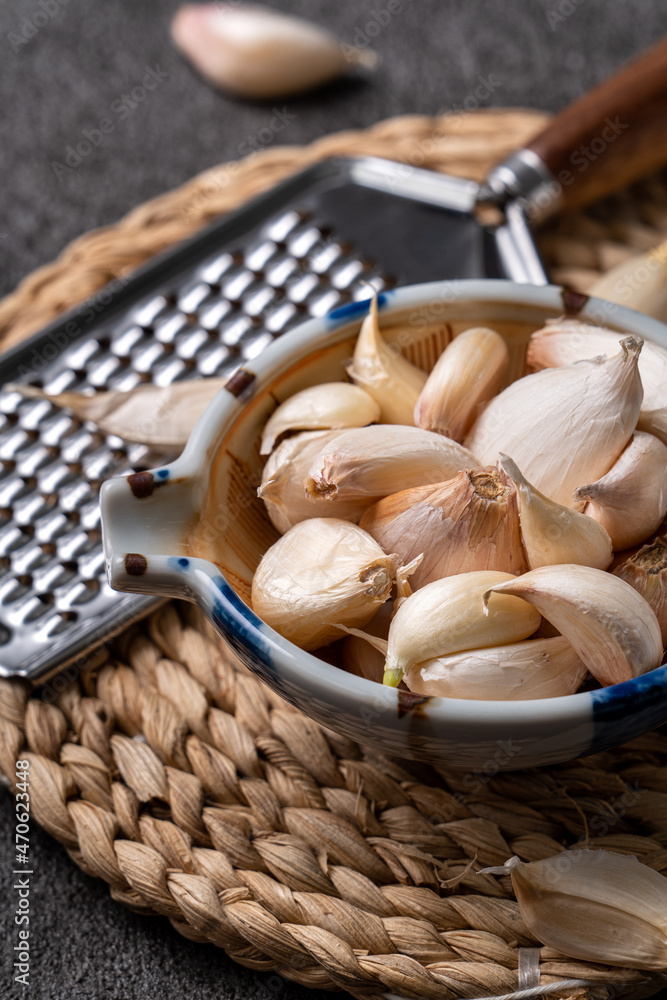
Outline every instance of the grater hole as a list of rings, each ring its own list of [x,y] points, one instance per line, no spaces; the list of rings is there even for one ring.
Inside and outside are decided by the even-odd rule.
[[[16,577],[19,584],[27,588],[31,588],[33,581],[32,575],[28,573],[22,574]]]
[[[49,592],[44,592],[36,595],[41,604],[48,607],[54,605],[54,596]]]
[[[12,634],[10,630],[4,625],[0,623],[0,645],[5,645],[11,640]]]
[[[77,561],[73,560],[66,560],[61,563],[62,567],[66,572],[74,574],[78,573],[78,565]]]
[[[47,542],[43,543],[40,543],[40,547],[45,556],[52,556],[56,554],[57,550],[56,545],[51,542]]]

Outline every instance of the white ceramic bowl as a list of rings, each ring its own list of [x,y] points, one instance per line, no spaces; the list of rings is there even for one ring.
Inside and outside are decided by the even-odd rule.
[[[286,334],[240,371],[214,399],[195,428],[181,457],[168,466],[104,483],[101,498],[104,543],[110,584],[118,590],[195,600],[251,670],[287,700],[326,727],[391,754],[487,773],[557,762],[605,749],[648,731],[667,719],[667,665],[628,682],[604,689],[545,700],[489,702],[415,696],[351,675],[296,647],[263,623],[248,606],[252,573],[262,553],[277,537],[256,494],[263,462],[258,453],[260,431],[276,404],[305,386],[341,378],[368,303],[354,303]],[[553,287],[522,286],[501,280],[436,282],[404,288],[380,295],[381,323],[386,338],[396,341],[409,359],[429,370],[451,334],[473,325],[490,325],[506,337],[510,350],[510,380],[522,374],[527,336],[547,319],[567,313],[667,345],[667,327],[630,310]]]

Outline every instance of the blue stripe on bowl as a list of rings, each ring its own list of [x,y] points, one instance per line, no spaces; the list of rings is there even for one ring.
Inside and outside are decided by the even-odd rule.
[[[365,316],[369,310],[371,298],[362,300],[350,302],[331,311],[326,317],[327,321],[336,324],[353,319],[360,316]],[[381,309],[388,303],[390,293],[382,292],[377,295],[378,308]]]
[[[667,721],[667,664],[631,680],[591,692],[594,732],[590,753],[594,753],[627,741]]]

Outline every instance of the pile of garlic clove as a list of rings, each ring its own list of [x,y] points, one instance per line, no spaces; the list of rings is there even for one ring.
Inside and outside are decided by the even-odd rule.
[[[575,693],[585,681],[607,686],[659,667],[667,637],[667,537],[659,534],[667,513],[667,405],[661,405],[657,387],[667,369],[667,351],[634,337],[568,320],[552,321],[532,335],[527,352],[527,374],[499,391],[509,361],[505,340],[494,330],[475,326],[452,339],[428,376],[383,339],[373,299],[347,370],[351,382],[325,383],[297,393],[277,407],[264,429],[261,452],[269,455],[258,492],[281,538],[264,553],[254,576],[251,598],[254,610],[279,633],[306,650],[319,649],[344,636],[341,666],[366,678],[425,695],[491,700],[546,698]]]

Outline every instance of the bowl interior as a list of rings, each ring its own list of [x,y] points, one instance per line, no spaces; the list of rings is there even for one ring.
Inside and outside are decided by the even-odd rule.
[[[326,331],[314,341],[312,353],[289,364],[259,388],[228,428],[213,459],[200,515],[191,526],[186,543],[187,554],[208,559],[216,564],[242,600],[249,604],[253,573],[264,552],[279,536],[269,519],[263,503],[256,495],[266,457],[258,454],[262,429],[277,405],[299,390],[320,383],[347,379],[346,366],[352,355],[360,321],[342,328]],[[384,309],[379,316],[384,338],[399,349],[412,362],[428,372],[451,339],[472,326],[490,326],[504,337],[509,349],[510,360],[505,380],[507,384],[524,374],[526,347],[531,333],[542,326],[547,319],[562,315],[562,311],[544,304],[508,302],[500,298],[484,301],[457,298],[454,302],[435,301],[399,310]]]

